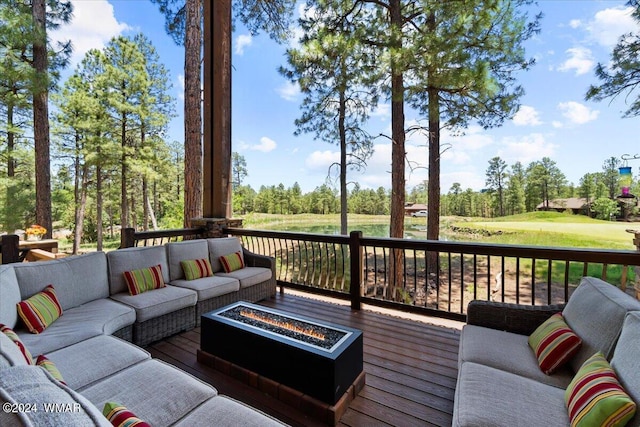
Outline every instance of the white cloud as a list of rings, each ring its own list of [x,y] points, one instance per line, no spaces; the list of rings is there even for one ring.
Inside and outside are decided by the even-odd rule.
[[[235,53],[239,55],[243,55],[244,53],[244,49],[247,47],[251,46],[253,40],[251,35],[249,34],[241,34],[236,37],[235,46]]]
[[[569,26],[574,29],[576,29],[582,26],[582,22],[578,19],[573,19],[569,22]]]
[[[576,75],[582,75],[590,72],[594,66],[595,63],[590,49],[583,47],[576,47],[568,49],[565,53],[570,57],[558,68],[559,71],[566,72],[574,70]]]
[[[516,138],[515,137],[505,138],[501,143],[504,147],[499,149],[497,155],[507,162],[507,164],[512,164],[519,161],[526,165],[531,162],[539,160],[545,157],[553,157],[556,147],[553,143],[547,141],[544,135],[538,133],[535,133]]]
[[[587,24],[587,29],[592,39],[601,45],[607,47],[613,47],[617,42],[619,37],[623,34],[631,32],[638,32],[639,28],[637,23],[633,20],[632,16],[633,8],[629,7],[618,6],[618,7],[604,9],[596,13],[593,20]]]
[[[315,151],[308,156],[305,160],[305,165],[309,170],[316,171],[328,171],[328,169],[332,164],[340,162],[340,153],[337,151],[325,150],[327,151]]]
[[[300,93],[300,89],[297,83],[287,82],[275,90],[280,96],[282,98],[288,101],[295,101]]]
[[[110,39],[132,28],[125,23],[118,22],[114,15],[114,7],[106,0],[98,0],[90,1],[72,0],[74,10],[72,19],[70,23],[66,25],[61,25],[57,30],[49,32],[52,42],[72,40],[74,51],[71,58],[72,66],[80,62],[88,50],[93,49],[102,49]]]
[[[370,116],[373,117],[380,118],[382,121],[387,120],[391,118],[391,105],[387,103],[383,103],[385,104],[378,104],[374,110],[370,112]]]
[[[542,123],[539,118],[539,113],[535,108],[530,106],[522,105],[514,116],[513,119],[513,123],[517,126],[534,126],[541,125]]]
[[[267,137],[264,137],[260,138],[260,143],[249,147],[251,150],[265,152],[269,152],[275,150],[277,146],[276,142],[271,139]]]
[[[583,124],[595,120],[599,116],[599,111],[591,109],[584,105],[574,101],[559,103],[557,108],[561,111],[563,116],[569,120],[573,124]]]

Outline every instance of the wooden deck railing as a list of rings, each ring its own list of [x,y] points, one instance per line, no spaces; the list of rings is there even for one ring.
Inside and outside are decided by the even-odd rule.
[[[536,305],[565,303],[583,276],[597,276],[633,294],[635,290],[629,286],[632,280],[639,281],[632,268],[640,266],[640,251],[537,247],[473,243],[364,237],[361,232],[352,232],[349,236],[283,232],[234,228],[227,228],[223,232],[239,237],[244,247],[253,252],[274,257],[276,261],[276,274],[279,285],[350,300],[353,308],[358,309],[364,303],[460,320],[465,320],[467,302],[479,299]],[[129,229],[123,230],[122,247],[156,245],[185,238],[201,238],[204,234],[204,228],[139,232]]]
[[[474,298],[535,305],[565,303],[583,276],[595,276],[626,289],[631,279],[636,279],[631,267],[640,265],[640,252],[634,251],[536,247],[472,243],[363,237],[360,232],[352,232],[350,236],[339,236],[240,229],[226,229],[228,233],[240,237],[245,247],[254,252],[276,257],[278,281],[288,286],[350,299],[355,309],[362,302],[456,319],[464,319],[468,302]]]
[[[205,232],[204,228],[188,228],[147,231],[137,231],[133,228],[123,228],[121,235],[121,248],[141,246],[152,246],[161,245],[165,243],[180,241],[191,238],[202,238]]]

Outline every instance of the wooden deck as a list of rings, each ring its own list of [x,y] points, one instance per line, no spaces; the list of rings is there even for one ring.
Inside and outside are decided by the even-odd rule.
[[[340,420],[340,426],[423,426],[428,425],[451,426],[454,390],[456,381],[459,329],[429,324],[430,318],[422,317],[423,321],[397,317],[368,310],[352,311],[349,306],[288,294],[278,295],[274,299],[264,300],[261,304],[298,314],[363,330],[364,337],[364,369],[366,373],[366,385]],[[293,426],[320,426],[324,424],[309,418],[299,411],[196,361],[196,352],[200,344],[200,330],[197,328],[151,345],[148,349],[154,357],[161,359],[185,370],[216,387],[219,393],[233,397],[259,409]]]

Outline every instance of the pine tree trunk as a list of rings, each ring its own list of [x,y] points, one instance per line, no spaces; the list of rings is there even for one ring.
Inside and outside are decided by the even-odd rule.
[[[103,209],[102,179],[102,169],[100,163],[101,156],[100,151],[100,147],[97,147],[97,153],[98,163],[96,167],[96,222],[97,244],[97,251],[103,251],[103,217],[102,213]]]
[[[185,98],[184,105],[185,127],[185,149],[184,164],[185,168],[184,197],[184,227],[190,227],[191,219],[202,216],[202,154],[201,85],[200,78],[201,68],[200,64],[201,44],[201,9],[199,0],[186,0],[185,66]]]
[[[7,107],[7,176],[8,180],[6,190],[6,200],[8,201],[15,200],[16,194],[15,166],[16,164],[14,157],[15,139],[15,132],[13,131],[14,119],[14,107],[10,103]],[[15,208],[11,203],[6,203],[4,207],[4,217],[5,227],[8,232],[12,232],[25,224],[21,224]]]
[[[404,90],[403,70],[399,64],[392,59],[391,68],[391,116],[392,126],[392,160],[391,171],[392,179],[391,188],[390,237],[400,238],[404,237],[405,189],[405,169]],[[403,284],[403,278],[404,252],[399,249],[392,249],[389,264],[389,273],[390,293],[389,297],[393,300],[398,300],[402,297],[399,291]],[[392,47],[399,51],[402,47],[402,38],[401,31],[403,23],[402,21],[401,0],[391,0],[390,5],[390,13],[392,37]]]
[[[148,232],[149,226],[148,228],[149,220],[149,212],[148,205],[149,207],[148,189],[147,178],[143,176],[142,181],[142,186],[143,208],[143,230]]]
[[[35,88],[33,94],[33,127],[35,146],[36,216],[36,222],[47,229],[44,238],[52,238],[52,222],[50,158],[49,124],[48,111],[48,65],[46,43],[46,9],[45,0],[33,0],[32,7],[32,14],[37,34],[33,46],[33,64],[36,76]]]
[[[121,158],[121,229],[129,228],[129,214],[127,196],[127,176],[128,172],[127,167],[127,155],[126,153],[127,149],[126,134],[127,118],[126,113],[123,113],[121,119],[121,151],[122,149]]]
[[[340,95],[339,116],[339,120],[338,124],[340,137],[340,213],[341,235],[348,235],[347,200],[347,149],[345,123],[346,113],[346,106],[345,91],[341,90]]]

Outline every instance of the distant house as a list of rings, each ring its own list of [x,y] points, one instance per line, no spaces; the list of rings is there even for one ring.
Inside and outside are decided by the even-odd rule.
[[[426,204],[414,203],[406,203],[405,206],[405,216],[410,216],[414,213],[418,212],[419,211],[427,211],[428,209]]]
[[[548,206],[543,202],[539,204],[536,208],[536,210],[541,211],[552,211],[563,212],[570,208],[573,214],[589,215],[589,204],[585,198],[565,198],[563,199],[558,199],[550,200]]]

